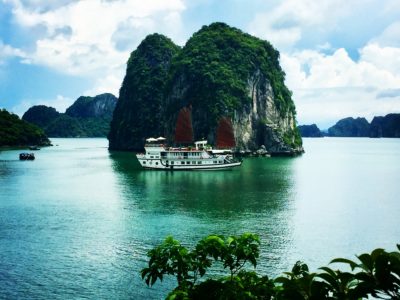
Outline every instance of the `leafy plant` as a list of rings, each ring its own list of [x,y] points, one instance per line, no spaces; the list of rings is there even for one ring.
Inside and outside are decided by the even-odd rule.
[[[142,277],[150,287],[158,280],[162,281],[165,275],[171,275],[177,278],[177,287],[168,294],[167,299],[269,299],[312,300],[335,299],[346,300],[367,299],[371,297],[386,299],[400,299],[400,245],[397,246],[399,251],[389,252],[379,249],[357,256],[359,263],[343,258],[335,258],[331,263],[338,263],[350,266],[351,272],[336,270],[326,266],[322,267],[315,273],[310,273],[307,265],[299,261],[294,265],[291,271],[287,272],[273,280],[248,269],[246,265],[256,268],[259,255],[260,240],[257,235],[246,233],[240,236],[225,237],[221,235],[211,235],[201,240],[193,250],[189,250],[171,237],[167,237],[163,243],[149,252],[149,266],[142,270]],[[230,270],[225,276],[210,278],[207,274],[208,269],[219,265],[224,270]],[[208,278],[202,281],[202,277]]]

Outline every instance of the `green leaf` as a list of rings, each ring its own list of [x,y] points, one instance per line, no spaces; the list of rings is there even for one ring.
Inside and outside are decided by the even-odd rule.
[[[349,264],[352,270],[353,270],[357,267],[359,266],[353,261],[348,259],[342,258],[335,258],[337,259],[333,259],[330,263],[342,263]]]
[[[372,272],[373,268],[373,262],[371,256],[371,255],[365,253],[358,256],[357,255],[358,259],[362,262],[362,265],[359,267],[362,267],[365,271]]]
[[[332,268],[326,267],[320,267],[319,269],[323,270],[324,271],[330,275],[331,276],[335,278],[337,276],[336,272],[331,269]]]
[[[339,290],[339,285],[334,276],[333,278],[330,274],[325,273],[321,273],[316,275],[316,277],[322,278],[324,280],[328,283],[333,290]]]

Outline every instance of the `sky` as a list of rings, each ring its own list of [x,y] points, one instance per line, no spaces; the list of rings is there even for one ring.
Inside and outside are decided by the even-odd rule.
[[[190,36],[204,25],[219,21],[271,42],[280,52],[280,63],[286,74],[286,85],[292,90],[299,124],[316,124],[323,130],[345,117],[364,117],[371,121],[373,117],[393,113],[400,113],[400,0],[184,0],[86,0],[82,1],[62,0],[0,0],[0,108],[4,108],[21,116],[30,106],[42,104],[54,107],[61,113],[81,95],[93,96],[105,92],[111,92],[117,96],[124,76],[129,55],[147,35],[156,32],[170,37],[176,44],[183,46]]]

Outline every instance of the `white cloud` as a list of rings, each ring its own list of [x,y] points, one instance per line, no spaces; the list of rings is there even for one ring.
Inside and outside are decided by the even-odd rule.
[[[17,48],[14,48],[9,45],[5,44],[0,40],[0,65],[4,63],[6,59],[13,57],[25,58],[26,56],[24,52]]]
[[[91,89],[84,91],[83,95],[91,96],[95,96],[104,93],[111,93],[115,95],[117,98],[119,95],[119,90],[121,86],[122,82],[121,78],[123,77],[123,74],[118,76],[119,75],[110,74],[112,75],[107,75],[106,77],[102,77],[96,80],[93,87]]]
[[[13,0],[13,15],[16,23],[25,28],[32,28],[39,26],[46,28],[46,35],[37,40],[34,51],[26,55],[23,63],[46,66],[63,73],[82,76],[96,82],[93,91],[111,86],[115,93],[116,81],[122,82],[130,52],[134,50],[146,35],[156,32],[164,33],[180,41],[184,35],[181,14],[185,9],[183,0],[153,0],[149,1],[133,0],[111,1],[96,0],[76,1],[64,1],[59,5],[55,5],[50,1],[31,0],[25,1]]]
[[[27,99],[22,101],[17,105],[11,108],[11,111],[21,117],[29,108],[35,105],[44,105],[49,106],[54,108],[59,112],[64,113],[67,108],[71,105],[72,105],[75,100],[61,95],[57,95],[54,99]]]
[[[339,120],[346,117],[364,117],[371,121],[374,116],[381,116],[395,112],[400,113],[400,95],[383,99],[379,97],[379,90],[375,89],[361,88],[328,88],[324,89],[314,89],[296,90],[295,95],[295,99],[297,111],[298,124],[309,124],[316,123],[321,129],[325,129],[333,125]]]
[[[293,89],[316,88],[357,87],[394,88],[400,86],[400,48],[394,48],[380,47],[377,45],[368,45],[360,50],[360,58],[357,62],[351,59],[346,50],[342,48],[336,50],[331,56],[317,51],[306,50],[297,52],[292,54],[282,54],[281,61],[283,68],[286,72],[288,86]]]
[[[279,49],[289,49],[302,39],[305,29],[312,29],[314,35],[326,30],[334,30],[339,18],[348,14],[348,10],[343,8],[349,7],[348,1],[340,0],[322,0],[318,1],[310,0],[289,0],[287,1],[280,1],[278,5],[271,9],[256,14],[254,18],[248,27],[250,33],[270,41],[273,45]],[[351,2],[357,2],[357,0],[352,0]]]
[[[367,117],[370,121],[373,116],[386,114],[392,112],[400,112],[400,97],[396,94],[391,92],[392,97],[381,97],[391,91],[397,91],[400,86],[400,48],[382,47],[376,44],[368,44],[360,50],[360,57],[358,61],[351,59],[346,50],[342,48],[337,50],[330,55],[325,54],[318,51],[304,50],[289,54],[282,54],[281,59],[282,66],[286,73],[286,83],[293,92],[298,114],[298,120],[300,124],[315,123],[325,127],[332,125],[339,119],[350,116],[356,117],[360,116]]]
[[[400,47],[400,21],[399,21],[391,23],[389,26],[388,25],[385,29],[379,36],[375,37],[370,41],[373,43],[378,44],[382,46],[395,47]],[[400,10],[400,4],[398,9]]]

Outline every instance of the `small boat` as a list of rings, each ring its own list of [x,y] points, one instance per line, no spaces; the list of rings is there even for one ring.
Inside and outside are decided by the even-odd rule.
[[[29,150],[39,150],[41,149],[37,146],[29,146]]]
[[[235,159],[232,154],[231,150],[226,148],[235,145],[232,127],[230,121],[223,120],[222,123],[224,127],[221,131],[220,128],[217,133],[217,145],[224,147],[226,149],[218,149],[214,150],[208,145],[206,140],[196,141],[193,146],[175,147],[169,147],[165,145],[165,137],[151,138],[146,138],[145,153],[135,155],[142,167],[147,169],[182,170],[217,170],[230,169],[236,167],[241,166],[242,162]],[[175,143],[187,145],[193,141],[193,129],[191,123],[191,112],[190,108],[182,108],[178,115],[175,134]],[[222,143],[218,142],[218,136],[223,139]],[[224,132],[231,131],[228,135]]]
[[[35,160],[35,156],[34,153],[20,153],[19,155],[19,159],[22,160]]]

